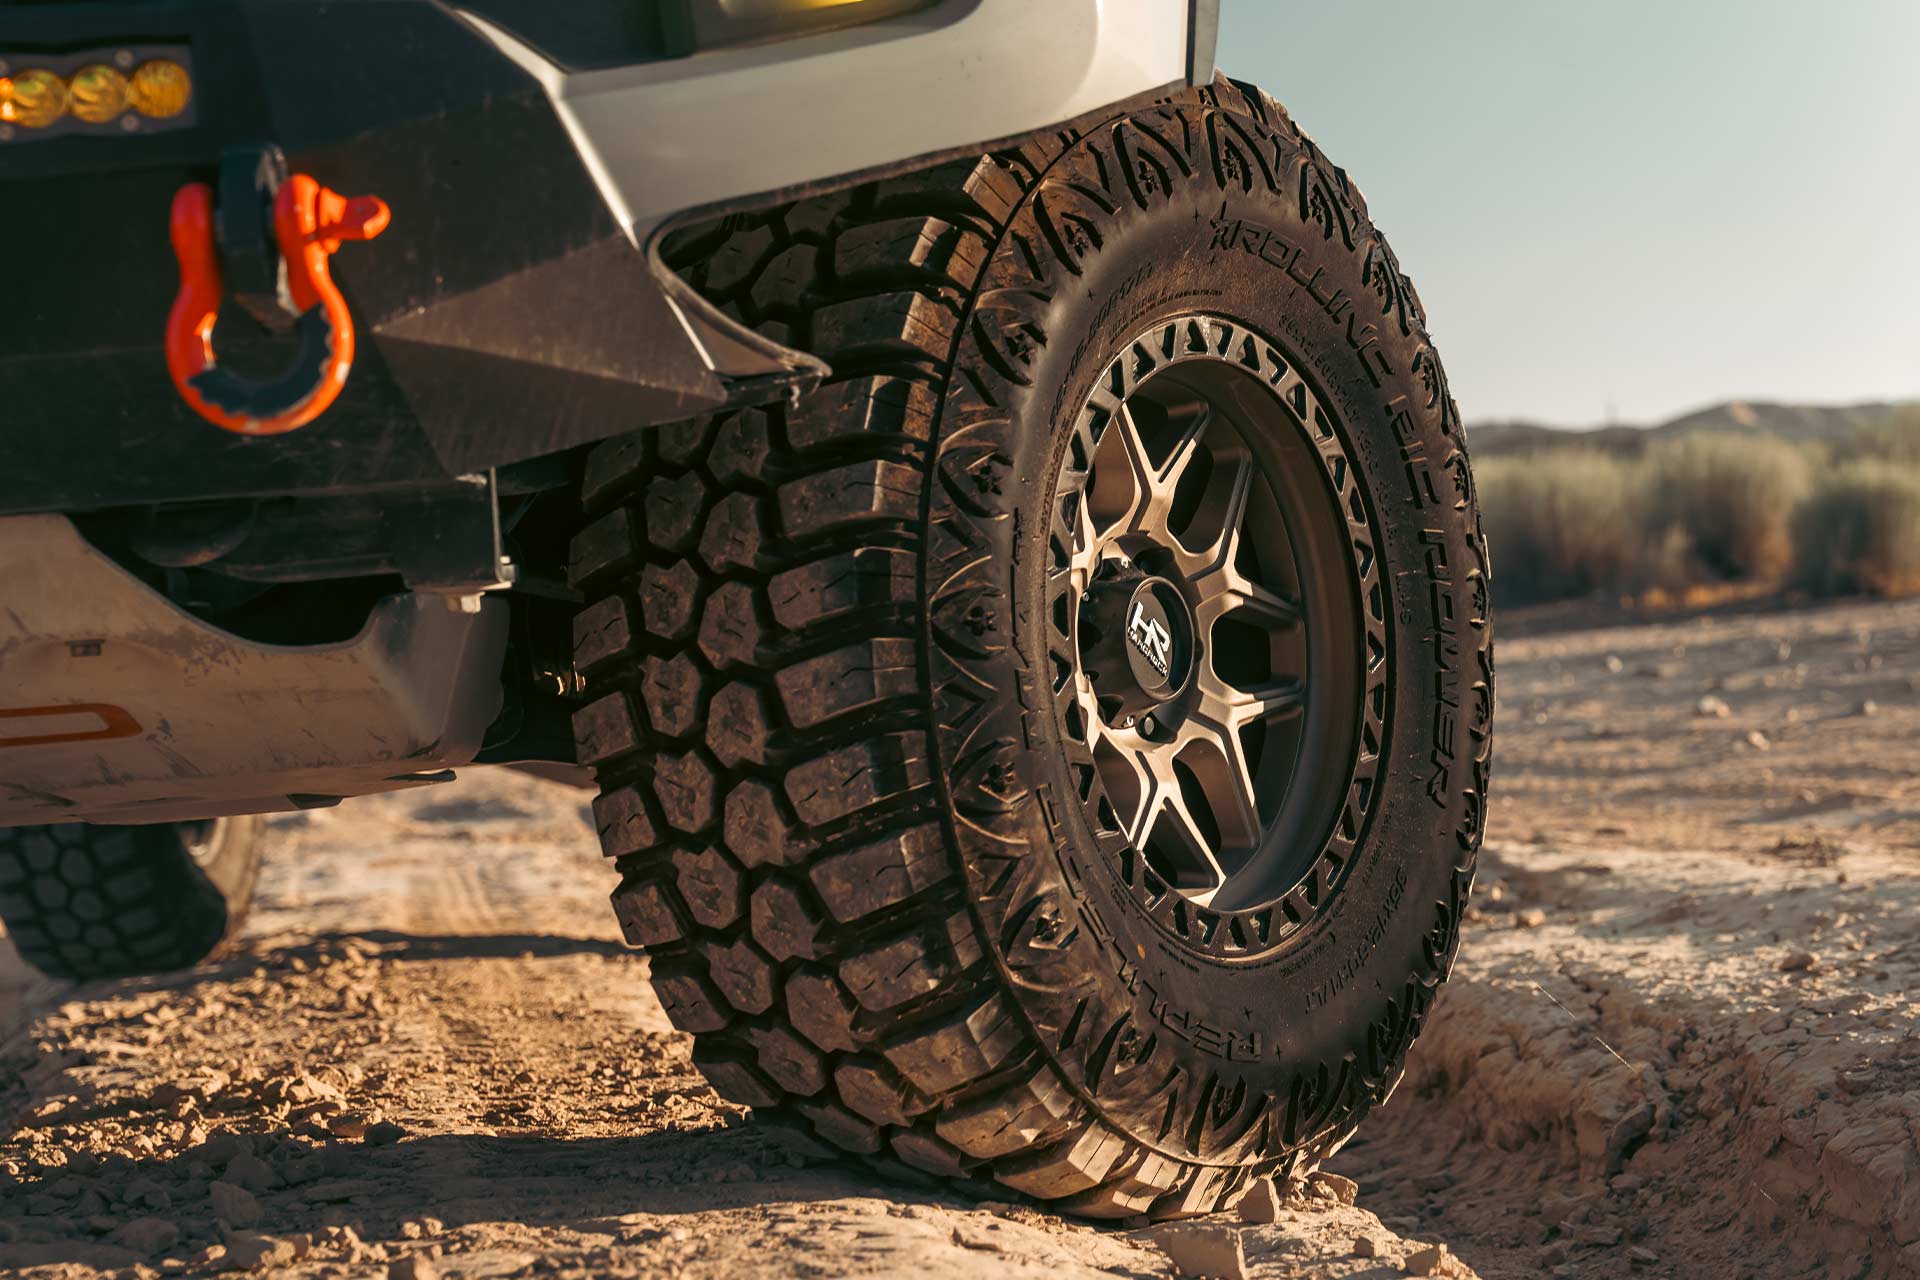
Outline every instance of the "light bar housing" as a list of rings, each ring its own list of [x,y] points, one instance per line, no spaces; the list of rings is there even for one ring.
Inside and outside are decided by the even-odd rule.
[[[78,51],[46,52],[0,49],[0,146],[71,135],[124,136],[191,128],[198,123],[189,47],[176,44],[126,43]],[[41,110],[47,87],[57,80],[56,108]]]

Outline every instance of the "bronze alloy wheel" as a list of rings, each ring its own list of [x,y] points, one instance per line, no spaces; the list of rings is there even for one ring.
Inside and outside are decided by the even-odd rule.
[[[1363,503],[1340,492],[1353,470],[1340,432],[1271,341],[1225,317],[1195,314],[1156,324],[1124,344],[1082,409],[1056,480],[1049,599],[1057,709],[1090,826],[1107,841],[1144,906],[1175,936],[1212,955],[1249,955],[1276,945],[1327,903],[1351,852],[1354,834],[1339,827],[1343,802],[1377,770],[1387,646],[1371,547],[1375,538]]]

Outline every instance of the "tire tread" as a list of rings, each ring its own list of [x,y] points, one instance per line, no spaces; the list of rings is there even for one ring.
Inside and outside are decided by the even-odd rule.
[[[1020,146],[674,233],[665,255],[695,288],[750,325],[828,360],[832,379],[796,404],[749,409],[603,443],[589,458],[583,494],[590,522],[576,540],[571,579],[590,594],[578,633],[594,697],[575,720],[583,757],[597,764],[606,794],[595,815],[624,876],[612,899],[629,942],[655,950],[655,982],[670,1019],[697,1036],[695,1054],[716,1089],[853,1154],[895,1159],[935,1178],[985,1178],[1089,1216],[1187,1216],[1226,1204],[1255,1173],[1297,1168],[1306,1148],[1256,1167],[1175,1161],[1111,1127],[1051,1065],[995,973],[958,887],[963,871],[940,813],[919,632],[929,486],[955,480],[936,471],[932,450],[942,398],[978,396],[979,376],[949,366],[968,325],[983,326],[979,304],[997,245],[1074,270],[1069,236],[1021,238],[1007,222],[1087,129],[1037,135]],[[1276,102],[1250,87],[1223,81],[1180,96],[1125,138],[1137,159],[1171,173],[1187,164],[1168,122],[1180,114],[1256,121],[1319,158]],[[1138,173],[1102,174],[1080,149],[1074,197],[1111,207],[1148,197]],[[1019,352],[980,327],[973,334],[1002,377],[1020,378]],[[1362,1099],[1310,1138],[1324,1149],[1366,1110]],[[1353,217],[1364,223],[1364,204],[1343,173],[1328,166]],[[1242,147],[1247,180],[1270,160]]]

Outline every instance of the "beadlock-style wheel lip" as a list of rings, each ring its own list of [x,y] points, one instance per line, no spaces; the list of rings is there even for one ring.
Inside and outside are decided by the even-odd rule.
[[[1248,960],[1271,954],[1299,936],[1330,907],[1352,867],[1383,777],[1391,671],[1391,619],[1380,571],[1381,533],[1350,450],[1346,432],[1278,344],[1238,320],[1211,313],[1190,313],[1151,324],[1120,345],[1080,409],[1054,476],[1045,590],[1050,684],[1068,771],[1095,842],[1136,903],[1159,928],[1187,949],[1216,960]],[[1349,609],[1354,657],[1351,694],[1336,711],[1305,709],[1296,755],[1312,754],[1331,725],[1344,744],[1319,786],[1297,787],[1298,774],[1262,828],[1258,856],[1283,828],[1311,830],[1311,838],[1289,843],[1292,869],[1275,877],[1271,860],[1262,864],[1274,891],[1218,906],[1179,890],[1155,869],[1129,835],[1093,751],[1088,685],[1078,664],[1076,573],[1083,573],[1085,534],[1075,539],[1099,447],[1127,399],[1172,370],[1176,378],[1226,376],[1258,388],[1259,422],[1229,421],[1244,437],[1253,428],[1289,433],[1296,456],[1318,458],[1318,476],[1307,480],[1292,472],[1273,486],[1272,450],[1251,449],[1255,473],[1278,494],[1310,482],[1338,527],[1340,572],[1332,587],[1302,601],[1302,612]],[[1287,809],[1296,793],[1318,802],[1323,811],[1304,816]],[[1204,634],[1194,662],[1202,670],[1212,660]],[[1312,512],[1283,512],[1288,526]],[[1308,651],[1308,685],[1318,656]],[[1219,895],[1232,883],[1231,876],[1213,891]]]

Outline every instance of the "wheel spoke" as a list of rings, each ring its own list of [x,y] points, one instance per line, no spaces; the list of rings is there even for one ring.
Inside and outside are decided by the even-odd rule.
[[[1084,490],[1074,504],[1074,516],[1071,531],[1072,540],[1070,581],[1073,591],[1073,606],[1077,608],[1080,596],[1084,594],[1098,557],[1097,537],[1090,509],[1090,495]]]
[[[1203,636],[1210,635],[1213,623],[1229,614],[1241,614],[1243,622],[1273,630],[1292,627],[1301,620],[1299,601],[1273,591],[1241,572],[1238,559],[1255,478],[1252,460],[1244,455],[1231,459],[1232,465],[1216,471],[1200,510],[1216,512],[1209,522],[1213,540],[1198,549],[1179,542],[1174,543],[1177,566],[1188,575],[1195,595],[1195,621]]]
[[[1290,677],[1273,679],[1252,688],[1242,688],[1222,681],[1209,670],[1201,675],[1201,715],[1235,730],[1251,723],[1298,715],[1304,708],[1304,689],[1299,681]]]
[[[1249,852],[1259,844],[1262,826],[1252,773],[1239,733],[1239,724],[1223,716],[1219,720],[1205,714],[1204,709],[1189,719],[1176,757],[1193,773],[1218,829],[1222,850]]]
[[[1192,581],[1197,598],[1194,607],[1195,624],[1203,636],[1210,636],[1214,622],[1231,614],[1250,624],[1272,630],[1280,630],[1296,626],[1302,618],[1298,600],[1281,595],[1241,574],[1229,564],[1207,573]]]
[[[1153,477],[1144,442],[1131,409],[1124,403],[1109,423],[1097,446],[1091,482],[1087,488],[1089,512],[1097,537],[1104,538],[1138,529],[1153,492]]]
[[[1130,843],[1144,828],[1156,790],[1156,782],[1151,768],[1144,756],[1105,727],[1096,727],[1090,737],[1090,750],[1115,822]],[[1100,725],[1096,713],[1093,718],[1093,726]]]
[[[1227,613],[1248,613],[1244,621],[1274,629],[1293,626],[1301,618],[1298,603],[1277,593],[1248,577],[1237,564],[1255,478],[1251,459],[1243,455],[1231,460],[1234,465],[1217,469],[1200,509],[1216,513],[1209,523],[1214,535],[1208,544],[1197,549],[1176,543],[1176,561],[1189,578],[1196,598],[1196,621],[1203,635],[1210,634],[1212,624]]]
[[[1212,422],[1212,407],[1203,403],[1183,416],[1179,435],[1175,439],[1164,463],[1156,469],[1150,469],[1154,494],[1154,523],[1149,531],[1170,536],[1166,523],[1178,487],[1188,468],[1198,455],[1201,442]]]
[[[1185,574],[1196,580],[1212,570],[1231,566],[1237,556],[1255,479],[1254,463],[1244,452],[1216,454],[1215,467],[1185,537],[1173,540],[1176,563]],[[1207,540],[1196,545],[1196,536]]]
[[[1125,753],[1130,766],[1141,781],[1140,801],[1128,831],[1129,837],[1137,846],[1144,849],[1157,814],[1166,802],[1169,793],[1177,793],[1177,779],[1158,757],[1158,753],[1130,750]]]
[[[1151,800],[1133,844],[1144,852],[1150,844],[1161,854],[1160,865],[1171,877],[1174,887],[1203,906],[1225,882],[1226,874],[1212,846],[1212,842],[1192,813],[1178,784],[1171,780]]]
[[[1158,407],[1135,406],[1132,401],[1122,405],[1100,443],[1093,488],[1097,532],[1100,536],[1145,535],[1171,542],[1168,521],[1180,481],[1196,457],[1212,419],[1210,406],[1202,405],[1182,415],[1165,458],[1156,465],[1147,442],[1147,425],[1141,421],[1141,413],[1165,413]]]

